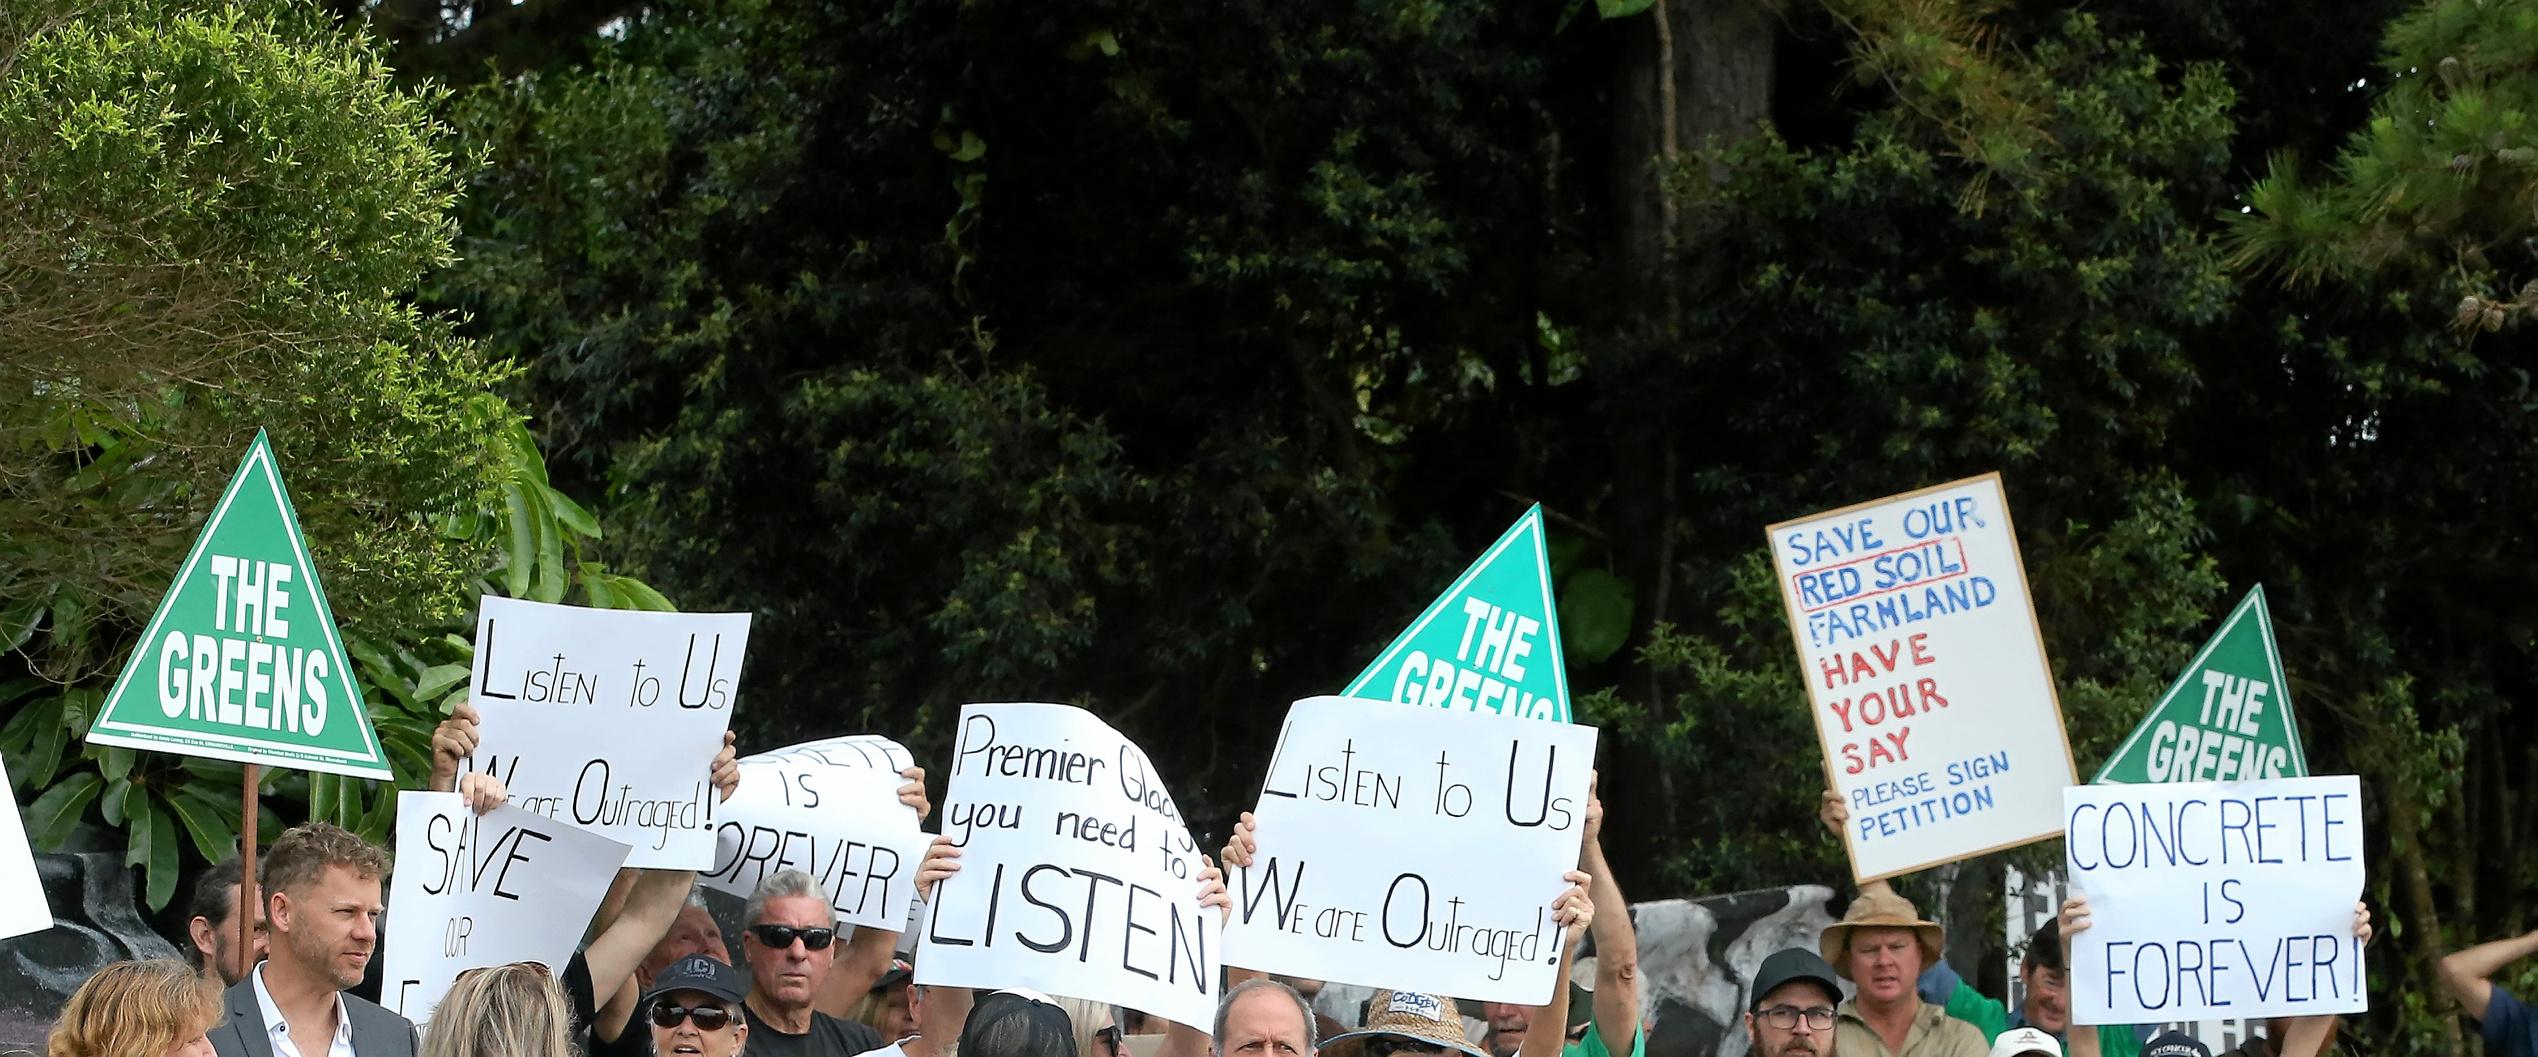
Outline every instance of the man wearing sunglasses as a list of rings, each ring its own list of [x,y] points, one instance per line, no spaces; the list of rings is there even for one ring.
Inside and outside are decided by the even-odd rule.
[[[657,1057],[737,1057],[752,1031],[742,1012],[749,981],[735,968],[701,955],[692,955],[672,964],[655,978],[654,988],[641,998]]]
[[[744,1007],[757,1057],[849,1057],[884,1048],[887,1042],[871,1027],[819,1011],[815,1005],[833,967],[836,954],[837,924],[832,906],[805,872],[787,869],[765,878],[747,902],[742,946],[751,981]]]
[[[1841,994],[1832,967],[1816,953],[1802,948],[1786,948],[1765,958],[1754,978],[1748,1010],[1744,1019],[1754,1057],[1829,1057],[1833,1051],[1834,1031]]]

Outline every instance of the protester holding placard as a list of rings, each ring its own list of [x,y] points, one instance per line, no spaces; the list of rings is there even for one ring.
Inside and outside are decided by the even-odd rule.
[[[1753,979],[1744,1021],[1753,1057],[1826,1057],[1830,1055],[1841,992],[1833,968],[1814,952],[1799,948],[1787,948],[1765,957]]]
[[[1825,930],[1818,945],[1825,960],[1840,975],[1857,983],[1857,995],[1836,1007],[1836,1048],[1850,1057],[1985,1057],[1988,1045],[1980,1031],[1920,998],[1915,986],[1925,966],[1938,962],[1944,949],[1944,933],[1938,924],[1921,919],[1912,904],[1882,884],[1863,890],[1840,921]]]
[[[1605,809],[1591,776],[1585,816],[1584,841],[1578,868],[1594,879],[1587,889],[1594,910],[1591,928],[1596,954],[1596,983],[1583,1037],[1563,1047],[1563,1057],[1645,1057],[1645,1033],[1639,1022],[1638,944],[1628,902],[1618,887],[1599,840]],[[1513,1057],[1527,1032],[1536,1008],[1512,1003],[1495,1002],[1483,1004],[1491,1032],[1489,1047],[1496,1057]]]
[[[1959,974],[1940,954],[1935,956],[1915,984],[1920,999],[1979,1029],[1987,1043],[1996,1043],[2005,1032],[2025,1027],[2039,1028],[2060,1042],[2071,1029],[2068,975],[2058,921],[2049,921],[2032,935],[2019,971],[2025,994],[2018,1008],[1986,995]],[[2146,1032],[2132,1025],[2103,1025],[2095,1028],[2104,1057],[2137,1057]],[[1843,834],[1851,813],[1841,796],[1828,788],[1823,795],[1819,817],[1838,839]],[[1892,893],[1890,882],[1881,880],[1862,886],[1862,893]]]
[[[213,866],[197,881],[191,902],[187,936],[196,970],[225,988],[238,982],[266,955],[267,925],[260,903],[251,894],[242,900],[243,863],[234,856]],[[239,929],[236,915],[243,905],[256,915],[251,949],[242,953],[238,948]]]
[[[223,1017],[218,992],[193,968],[170,959],[113,962],[94,973],[68,998],[46,1042],[45,1057],[211,1057],[212,1047],[206,1036]]]
[[[572,1057],[569,1037],[574,1024],[564,995],[543,963],[517,962],[464,971],[434,1009],[434,1016],[424,1034],[419,1057]]]
[[[2251,1037],[2239,1047],[2221,1057],[2319,1057],[2332,1049],[2342,1018],[2335,1014],[2315,1014],[2303,1016],[2267,1018],[2265,1035]],[[2078,967],[2078,937],[2094,925],[2087,896],[2077,893],[2066,899],[2058,915],[2064,962]],[[2368,905],[2357,901],[2353,907],[2352,934],[2357,946],[2367,945],[2374,933]],[[2067,1057],[2103,1057],[2096,1034],[2081,1031],[2070,1038]],[[2184,1057],[2175,1041],[2180,1033],[2170,1032],[2149,1040],[2142,1057]],[[2089,976],[2084,973],[2078,977],[2085,989]],[[2209,1052],[2200,1042],[2191,1043],[2195,1048]]]
[[[210,1035],[218,1057],[413,1057],[419,1041],[413,1023],[375,1004],[341,992],[360,983],[377,944],[382,882],[391,866],[387,852],[332,824],[312,822],[288,829],[264,855],[263,893],[273,938],[266,961],[223,996],[229,1020]]]
[[[682,915],[695,879],[692,870],[620,869],[592,927],[595,937],[586,949],[575,951],[558,979],[571,1011],[575,1046],[588,1050],[607,1050],[629,1057],[641,1057],[639,1032],[631,1031],[636,984],[634,971]],[[470,703],[462,702],[435,729],[432,740],[434,755],[426,789],[442,792],[464,784],[497,804],[508,799],[507,787],[490,775],[460,774],[462,761],[476,750],[480,737],[477,713]],[[732,735],[726,731],[708,767],[709,780],[721,801],[737,792],[740,776]]]
[[[2437,966],[2444,988],[2457,999],[2469,1017],[2480,1023],[2488,1053],[2497,1057],[2538,1057],[2538,1015],[2503,987],[2493,983],[2491,978],[2511,963],[2538,955],[2538,930],[2520,936],[2481,944],[2444,957]]]

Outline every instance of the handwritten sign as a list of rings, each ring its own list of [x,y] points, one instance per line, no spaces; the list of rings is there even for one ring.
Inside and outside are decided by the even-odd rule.
[[[1237,965],[1265,972],[1527,1005],[1542,1004],[1552,993],[1565,933],[1549,912],[1579,858],[1597,736],[1595,728],[1564,724],[1513,728],[1491,716],[1322,696],[1293,704],[1281,732],[1257,806],[1258,846],[1252,867],[1230,872],[1236,912],[1227,934]]]
[[[710,782],[711,764],[729,724],[750,621],[749,614],[688,614],[588,609],[487,596],[481,602],[473,698],[481,717],[481,741],[469,767],[505,780],[517,807],[584,827],[633,846],[629,866],[706,871],[713,866],[718,797]]]
[[[972,704],[962,710],[943,812],[943,831],[964,848],[961,872],[940,884],[930,900],[916,964],[920,984],[973,987],[1026,987],[1146,1010],[1203,1031],[1213,1022],[1222,954],[1220,915],[1196,903],[1203,861],[1168,790],[1142,750],[1091,714],[1069,706],[1045,704]]]
[[[2061,832],[2055,798],[2075,773],[2000,480],[1994,473],[1772,526],[1767,533],[1833,787],[1850,806],[1851,822],[1844,835],[1857,879],[1865,882],[2048,838]]]
[[[915,899],[915,873],[930,840],[915,810],[898,802],[899,772],[913,763],[908,751],[896,742],[873,734],[811,742],[741,759],[742,781],[732,800],[722,806],[713,870],[699,878],[702,885],[746,898],[768,875],[795,868],[811,875],[833,905],[841,921],[891,932],[902,930]]]
[[[2351,775],[2242,782],[2075,786],[2065,791],[2067,869],[2072,885],[2088,897],[2093,924],[2075,939],[2071,975],[2074,1017],[2084,1024],[2134,1023],[2364,1012],[2369,1006],[2361,951],[2353,932],[2354,906],[2365,884],[2359,780]]]
[[[14,809],[0,819],[0,939],[50,929],[53,922],[25,832],[23,817]],[[12,788],[4,769],[0,769],[0,789]]]
[[[418,1024],[426,1022],[462,970],[521,961],[541,962],[560,975],[630,850],[625,844],[507,805],[477,817],[457,794],[407,791],[398,795],[395,860],[383,964],[383,1004]]]

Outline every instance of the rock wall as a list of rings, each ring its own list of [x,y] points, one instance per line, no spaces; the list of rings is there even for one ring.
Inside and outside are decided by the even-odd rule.
[[[132,873],[113,853],[41,854],[35,858],[46,899],[57,924],[50,930],[0,941],[0,1049],[25,1049],[40,1053],[56,1013],[82,981],[101,966],[116,960],[178,956],[178,950],[148,926],[138,911]]]

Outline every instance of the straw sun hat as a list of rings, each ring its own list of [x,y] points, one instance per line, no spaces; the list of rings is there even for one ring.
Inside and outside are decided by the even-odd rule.
[[[1924,968],[1937,964],[1942,958],[1943,930],[1936,923],[1920,918],[1914,904],[1889,890],[1861,894],[1851,903],[1842,920],[1823,931],[1819,946],[1824,959],[1845,979],[1853,979],[1848,944],[1854,929],[1888,927],[1911,929],[1917,939]]]
[[[1371,1038],[1384,1035],[1399,1036],[1442,1047],[1469,1057],[1490,1057],[1467,1041],[1456,1003],[1440,996],[1408,992],[1377,991],[1369,1001],[1367,1020],[1362,1028],[1325,1039],[1317,1049],[1321,1057],[1357,1057]]]

